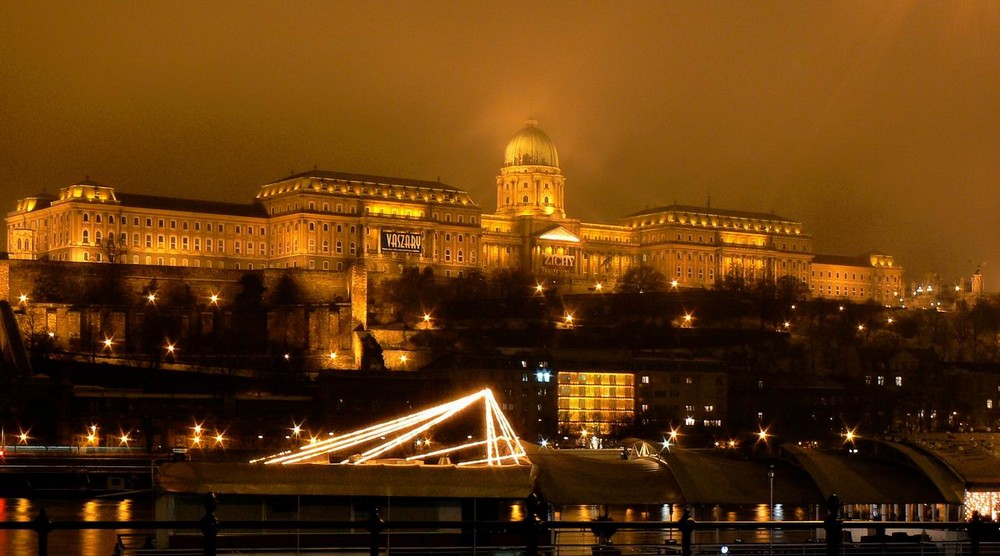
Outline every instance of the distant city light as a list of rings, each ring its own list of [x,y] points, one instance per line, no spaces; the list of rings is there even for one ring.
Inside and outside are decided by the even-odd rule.
[[[425,323],[429,323],[431,320],[431,315],[427,313],[426,312],[423,316],[423,320]]]
[[[865,327],[864,326],[863,324],[858,324],[858,327],[857,327],[859,331],[863,331]]]
[[[602,283],[599,282],[595,284],[595,291],[599,292],[602,291],[603,287]]]
[[[154,293],[150,293],[145,297],[147,297],[147,301],[150,303],[155,303],[156,299],[156,294]]]
[[[757,434],[759,443],[760,442],[764,442],[766,443],[770,435],[769,434],[767,430],[763,428],[759,430]]]
[[[535,288],[535,292],[539,294],[543,293],[544,289],[542,284],[538,283]]]
[[[28,296],[26,294],[22,293],[18,297],[20,305],[21,304],[26,304],[28,300]]]
[[[286,361],[289,360],[290,360],[290,354],[286,353],[285,353],[283,357]]]
[[[895,321],[894,320],[892,317],[888,317],[887,319],[887,323],[890,324],[891,324]]]
[[[573,324],[574,319],[572,314],[566,314],[564,318],[566,324]]]
[[[127,446],[130,440],[129,435],[126,433],[120,436],[119,440],[121,445],[125,445]]]
[[[209,298],[212,305],[218,305],[219,299],[220,299],[218,294],[216,293],[212,293]]]
[[[169,355],[173,355],[175,352],[176,348],[175,344],[169,342],[169,340],[168,340],[165,346],[165,350]]]
[[[337,356],[337,353],[333,351],[332,350],[329,354],[329,358],[332,360],[336,360]]]
[[[27,444],[30,437],[27,431],[21,431],[18,437],[19,439],[19,443],[22,444]]]
[[[108,337],[105,337],[104,341],[103,339],[103,344],[105,349],[111,349],[113,346],[113,339]]]
[[[676,289],[678,286],[679,282],[675,279],[670,282],[671,288]]]

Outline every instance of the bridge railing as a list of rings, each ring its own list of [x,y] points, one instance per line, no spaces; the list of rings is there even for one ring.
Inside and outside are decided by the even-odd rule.
[[[607,519],[584,521],[546,521],[529,510],[520,521],[384,521],[376,508],[367,520],[218,520],[214,494],[205,496],[205,513],[200,520],[70,521],[51,521],[44,509],[31,521],[0,522],[0,530],[27,530],[36,533],[38,556],[49,556],[49,534],[55,531],[116,530],[171,532],[187,531],[188,548],[184,553],[212,556],[229,551],[219,543],[236,535],[251,545],[281,531],[293,536],[311,532],[349,538],[328,552],[346,550],[353,554],[429,554],[468,553],[474,546],[486,553],[537,555],[586,554],[605,556],[640,554],[750,556],[980,556],[1000,553],[1000,530],[997,523],[980,519],[977,514],[969,522],[927,522],[841,521],[834,512],[825,521],[694,521],[687,513],[678,521],[636,521],[618,522]],[[767,531],[767,542],[723,543],[716,541],[720,532]],[[774,531],[806,531],[815,542],[793,543],[773,542]],[[928,531],[956,532],[948,542],[931,542],[925,537]],[[415,543],[398,542],[409,533],[424,533],[423,541]],[[432,542],[446,537],[429,533],[450,533],[450,544],[436,545]],[[866,533],[862,542],[854,542],[849,532],[859,530]],[[632,535],[638,542],[614,543],[615,537]],[[656,541],[641,540],[642,533],[657,532]],[[575,542],[564,538],[575,533]],[[396,540],[389,547],[389,533]],[[161,548],[151,553],[166,553]],[[143,548],[132,552],[141,555]]]

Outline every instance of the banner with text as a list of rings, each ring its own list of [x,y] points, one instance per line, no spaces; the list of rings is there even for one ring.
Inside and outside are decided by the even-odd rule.
[[[396,231],[381,230],[381,251],[386,252],[394,252],[413,253],[418,254],[422,253],[422,248],[423,234],[418,232]]]
[[[544,254],[543,257],[543,266],[561,268],[573,268],[575,261],[575,255]]]

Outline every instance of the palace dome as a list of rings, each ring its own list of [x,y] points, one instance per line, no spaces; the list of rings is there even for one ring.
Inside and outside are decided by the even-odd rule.
[[[553,142],[543,131],[536,127],[537,121],[529,120],[528,125],[513,136],[506,148],[503,167],[533,165],[558,167],[559,163],[557,150]]]

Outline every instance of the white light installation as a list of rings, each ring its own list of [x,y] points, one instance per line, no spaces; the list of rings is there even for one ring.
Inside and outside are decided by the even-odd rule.
[[[334,462],[336,454],[346,454],[339,464],[364,464],[413,443],[429,446],[430,442],[421,440],[429,431],[464,410],[473,408],[481,401],[484,417],[483,440],[473,440],[471,436],[464,443],[406,457],[405,461],[415,461],[435,457],[445,457],[474,449],[484,449],[481,455],[462,461],[458,465],[485,465],[489,466],[518,465],[528,462],[525,451],[516,434],[489,389],[485,389],[468,396],[402,417],[338,436],[251,461],[251,463],[278,464],[313,463]]]

